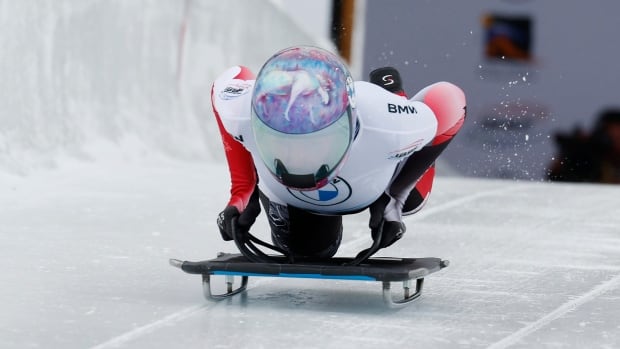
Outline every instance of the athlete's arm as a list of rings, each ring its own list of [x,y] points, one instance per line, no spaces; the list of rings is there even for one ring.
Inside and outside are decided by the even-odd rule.
[[[379,247],[387,247],[399,239],[407,229],[402,221],[402,208],[407,195],[411,190],[417,178],[408,178],[409,188],[395,188],[393,184],[397,177],[404,161],[414,153],[431,141],[436,131],[437,123],[434,115],[431,109],[421,101],[408,100],[398,73],[394,68],[387,67],[375,70],[370,73],[370,82],[375,85],[381,86],[383,89],[367,84],[359,84],[363,95],[369,96],[368,100],[372,99],[372,103],[364,106],[364,111],[372,111],[371,122],[367,123],[371,129],[381,128],[379,139],[385,139],[381,143],[390,145],[387,158],[400,162],[395,175],[383,194],[369,207],[370,216],[369,225],[371,229],[373,240],[377,241],[380,235]],[[393,196],[395,189],[406,191],[403,199],[400,194]]]
[[[434,162],[462,126],[465,115],[465,96],[462,90],[455,85],[445,82],[441,82],[426,87],[412,98],[408,102],[421,102],[434,118],[434,129],[432,134],[425,134],[423,147],[417,147],[403,157],[391,182],[383,195],[370,207],[371,219],[369,224],[375,237],[376,229],[382,226],[383,232],[381,247],[385,247],[399,239],[405,231],[405,227],[402,223],[402,215],[415,212],[423,205],[430,193],[434,176]],[[405,96],[398,72],[392,68],[381,68],[370,73],[371,82],[401,96]],[[398,105],[393,110],[406,112],[408,105]],[[412,124],[408,127],[425,127],[428,123]],[[384,103],[391,103],[390,98],[386,96]]]
[[[225,71],[214,83],[211,92],[211,99],[215,117],[222,139],[231,179],[230,198],[224,210],[218,215],[217,224],[222,238],[227,241],[233,240],[234,236],[233,231],[239,236],[249,231],[260,211],[257,184],[257,175],[250,152],[240,142],[251,111],[248,96],[253,85],[253,75],[250,70],[244,67],[238,66]]]
[[[219,77],[212,86],[211,97],[215,117],[222,140],[229,169],[231,182],[230,195],[228,206],[235,206],[240,213],[244,211],[257,184],[257,175],[250,152],[238,141],[230,133],[235,132],[235,120],[244,117],[239,113],[250,113],[250,106],[241,99],[236,100],[235,93],[250,93],[246,91],[239,91],[243,88],[251,88],[250,84],[244,85],[243,82],[255,79],[252,73],[248,68],[238,66],[228,70]],[[226,126],[232,129],[228,130]]]

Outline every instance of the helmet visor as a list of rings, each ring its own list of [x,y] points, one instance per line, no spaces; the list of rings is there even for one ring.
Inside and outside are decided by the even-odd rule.
[[[258,117],[252,117],[254,134],[258,150],[264,163],[271,173],[285,186],[301,190],[314,190],[326,185],[336,174],[337,170],[345,158],[352,139],[353,131],[351,108],[347,107],[342,116],[328,126],[314,132],[298,134],[285,133],[275,130],[267,125]]]

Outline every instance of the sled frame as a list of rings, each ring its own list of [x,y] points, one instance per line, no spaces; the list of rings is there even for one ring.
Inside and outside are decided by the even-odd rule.
[[[192,274],[202,274],[203,295],[208,300],[218,301],[229,298],[247,290],[248,281],[250,276],[261,277],[273,277],[375,281],[382,282],[383,302],[390,308],[401,308],[420,298],[423,288],[425,276],[448,266],[449,261],[436,258],[403,259],[391,258],[373,258],[368,260],[366,265],[354,266],[346,264],[353,258],[337,258],[332,262],[323,264],[319,263],[297,264],[293,265],[284,263],[258,263],[248,262],[242,255],[220,253],[216,259],[199,262],[190,262],[171,259],[170,264]],[[224,276],[226,287],[226,291],[222,293],[214,293],[212,286],[212,276]],[[402,282],[403,292],[402,297],[395,297],[392,287],[392,282]],[[392,270],[391,264],[396,265],[397,271]],[[242,278],[240,284],[235,282],[238,277]]]

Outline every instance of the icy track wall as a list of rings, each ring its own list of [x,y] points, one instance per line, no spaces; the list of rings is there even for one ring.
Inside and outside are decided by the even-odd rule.
[[[53,167],[67,159],[83,161],[103,161],[107,159],[131,160],[155,157],[194,160],[212,160],[221,158],[221,147],[209,100],[211,83],[221,71],[233,64],[243,64],[257,71],[264,60],[277,50],[293,44],[315,44],[314,40],[297,28],[293,22],[268,1],[116,0],[0,0],[0,48],[0,171],[23,175],[37,169]]]

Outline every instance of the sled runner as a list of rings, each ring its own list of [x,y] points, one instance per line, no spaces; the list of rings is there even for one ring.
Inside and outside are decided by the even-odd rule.
[[[285,257],[273,257],[275,262],[267,263],[253,262],[240,254],[226,254],[222,253],[215,259],[197,262],[183,261],[171,259],[170,264],[190,274],[202,274],[203,292],[207,299],[218,300],[226,298],[245,291],[250,276],[257,277],[277,277],[377,281],[383,284],[383,300],[389,307],[397,307],[405,305],[415,300],[421,296],[425,277],[448,266],[449,262],[438,258],[371,258],[358,265],[350,265],[354,258],[334,258],[324,261],[298,261],[294,264],[288,264]],[[213,294],[211,287],[211,275],[221,275],[226,277],[227,292],[220,294]],[[396,300],[392,294],[391,287],[392,282],[402,282],[404,294],[402,298]],[[241,277],[241,284],[234,289],[234,277]]]

